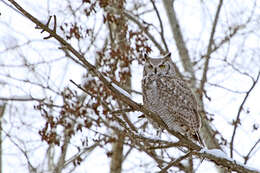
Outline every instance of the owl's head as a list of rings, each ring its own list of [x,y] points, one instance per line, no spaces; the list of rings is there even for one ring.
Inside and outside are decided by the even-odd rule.
[[[155,76],[153,75],[159,76],[163,75],[164,76],[175,76],[176,74],[174,65],[171,59],[171,53],[168,53],[168,54],[161,58],[152,58],[148,57],[145,53],[145,60],[144,71],[143,75],[146,76]]]

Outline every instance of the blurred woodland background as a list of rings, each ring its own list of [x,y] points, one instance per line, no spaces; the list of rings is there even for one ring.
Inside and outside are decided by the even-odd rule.
[[[259,105],[260,89],[259,83],[260,69],[260,2],[256,0],[196,0],[192,1],[184,0],[62,0],[30,1],[0,0],[0,123],[0,164],[1,172],[9,173],[18,171],[34,173],[53,172],[108,172],[112,173],[131,172],[183,172],[187,173],[200,172],[258,172],[260,156],[260,109]],[[142,107],[142,95],[141,84],[144,53],[156,58],[169,52],[173,53],[172,58],[181,77],[185,79],[196,95],[200,108],[202,124],[201,134],[208,149],[203,149],[197,144],[177,133],[164,130],[160,137],[143,115],[148,114],[155,117]]]

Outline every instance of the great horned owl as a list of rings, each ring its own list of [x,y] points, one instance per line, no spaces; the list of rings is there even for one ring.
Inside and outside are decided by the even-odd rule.
[[[193,94],[191,90],[183,80],[177,76],[174,65],[170,57],[171,55],[169,52],[165,57],[156,59],[150,58],[145,54],[145,63],[144,67],[142,84],[143,96],[143,101],[145,108],[159,115],[163,122],[167,125],[169,129],[174,130],[182,134],[198,141],[203,144],[199,135],[199,131],[201,124],[200,117],[197,110],[197,103]],[[153,125],[158,128],[157,124],[148,118]]]

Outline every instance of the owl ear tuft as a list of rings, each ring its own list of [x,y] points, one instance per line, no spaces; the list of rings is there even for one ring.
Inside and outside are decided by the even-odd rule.
[[[171,55],[170,51],[169,53],[168,53],[163,57],[166,59],[170,59]]]
[[[149,60],[149,58],[147,54],[145,52],[144,56],[144,60],[147,61]]]

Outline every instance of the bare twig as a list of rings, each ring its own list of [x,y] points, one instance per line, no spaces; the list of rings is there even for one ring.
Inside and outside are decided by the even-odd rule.
[[[220,88],[229,92],[239,94],[244,94],[247,92],[245,91],[239,91],[233,90],[229,88],[222,86],[216,83],[212,83],[208,82],[207,84],[214,87]]]
[[[170,167],[175,166],[180,163],[180,162],[188,157],[193,153],[189,152],[188,153],[178,158],[170,163],[158,173],[167,173],[167,171]]]
[[[20,146],[18,144],[15,140],[14,142],[13,136],[12,138],[9,133],[2,129],[1,129],[9,139],[11,143],[15,145],[19,151],[23,154],[26,159],[27,165],[28,163],[29,169],[30,171],[28,172],[36,173],[38,172],[36,166],[35,168],[29,158],[28,153],[28,151],[27,151]]]
[[[67,160],[66,161],[64,164],[64,168],[68,166],[69,166],[69,164],[73,162],[79,157],[84,155],[85,154],[88,156],[99,144],[99,142],[97,142],[92,145],[83,149],[83,150],[74,155],[70,158]]]
[[[233,151],[234,141],[236,133],[237,128],[239,124],[241,124],[240,120],[240,116],[243,109],[244,105],[245,104],[247,100],[249,95],[256,85],[259,79],[260,75],[260,70],[257,76],[256,80],[254,80],[252,86],[250,88],[247,92],[239,108],[236,119],[233,123],[234,127],[230,144],[230,157],[233,158]]]
[[[162,19],[161,18],[158,10],[155,4],[154,0],[150,0],[156,13],[157,17],[159,21],[161,31],[160,32],[161,39],[164,45],[166,52],[170,52],[169,51],[164,35],[164,28],[162,23]]]
[[[7,3],[3,0],[0,1],[5,4],[5,5],[9,7],[19,14],[22,15],[23,15],[21,12],[9,4]],[[1,13],[0,12],[0,14],[1,14]]]
[[[234,63],[230,62],[229,63],[226,59],[224,62],[228,65],[235,71],[241,74],[242,75],[243,75],[250,78],[250,79],[254,81],[253,75],[252,77],[249,73],[241,71],[240,68],[235,66]]]
[[[250,156],[253,151],[260,142],[260,139],[258,139],[256,143],[254,145],[250,150],[246,156],[244,157],[245,161],[244,159],[244,164],[248,164],[247,163],[250,158]]]
[[[0,76],[5,76],[3,77],[7,78],[21,82],[27,83],[31,85],[39,86],[40,88],[49,90],[57,94],[59,94],[59,92],[54,90],[53,88],[49,87],[49,85],[45,86],[43,84],[28,80],[29,79],[22,79],[14,77],[9,75],[3,74],[0,73]],[[4,84],[8,84],[10,85],[12,84],[6,83]]]
[[[120,114],[128,112],[132,112],[135,110],[131,109],[123,109],[121,110],[116,110],[111,112],[111,114]]]
[[[138,19],[132,15],[125,11],[123,11],[123,14],[129,19],[135,23],[140,29],[144,31],[144,32],[147,36],[154,44],[159,50],[162,55],[165,55],[163,54],[167,53],[156,40],[152,34],[150,33],[146,27],[142,25],[142,23],[138,21]]]
[[[226,36],[216,45],[212,45],[213,47],[211,51],[211,53],[215,52],[216,51],[223,45],[231,40],[238,32],[240,30],[244,28],[245,28],[245,24],[240,24],[242,25],[239,25],[232,27],[230,33]],[[203,57],[207,56],[205,55],[203,56],[201,57]]]
[[[203,91],[204,89],[205,84],[207,81],[207,76],[208,68],[209,64],[210,56],[212,53],[213,46],[214,44],[214,37],[218,21],[219,21],[219,17],[221,8],[223,3],[223,0],[219,0],[219,2],[215,16],[211,32],[208,45],[207,49],[207,53],[205,57],[206,58],[203,71],[202,78],[200,84],[200,90]],[[202,100],[202,95],[201,93],[200,99]]]
[[[40,102],[44,100],[45,99],[39,99],[31,97],[8,97],[10,98],[4,97],[0,97],[0,100],[3,101],[16,101],[20,102],[31,101],[36,101]]]

